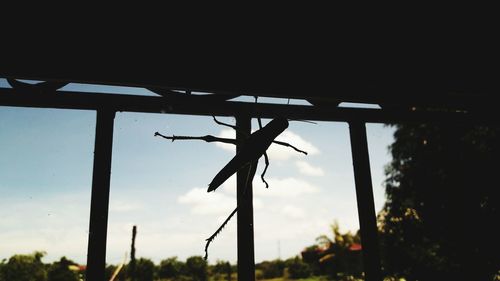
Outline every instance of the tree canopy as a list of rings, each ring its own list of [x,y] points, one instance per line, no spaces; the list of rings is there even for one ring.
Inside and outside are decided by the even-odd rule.
[[[493,276],[500,268],[500,251],[498,239],[500,235],[497,225],[499,215],[498,178],[500,155],[500,129],[480,126],[431,125],[427,124],[414,125],[396,125],[395,140],[390,149],[393,158],[386,170],[386,189],[387,201],[379,217],[380,227],[383,245],[384,267],[387,272],[405,277],[411,280],[427,280],[445,278],[449,280],[492,280]]]
[[[72,261],[67,259],[66,257],[62,257],[59,262],[55,262],[51,265],[50,266],[48,270],[48,281],[79,281],[79,277],[77,273],[69,269],[71,265],[76,265],[76,263]]]
[[[41,260],[45,253],[46,252],[39,252],[37,251],[32,254],[26,255],[21,254],[10,257],[7,263],[3,264],[1,268],[0,276],[0,280],[32,281],[47,281],[48,279],[47,272],[45,266]]]

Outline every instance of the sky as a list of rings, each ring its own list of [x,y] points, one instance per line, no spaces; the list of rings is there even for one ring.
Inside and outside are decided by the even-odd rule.
[[[137,224],[136,256],[149,258],[158,263],[163,259],[175,256],[182,260],[195,255],[204,256],[205,241],[236,206],[235,178],[231,178],[214,192],[206,193],[208,184],[219,170],[234,156],[235,150],[233,146],[199,141],[169,141],[153,135],[157,131],[165,135],[212,135],[228,137],[235,136],[230,128],[215,124],[211,117],[164,114],[149,114],[118,112],[115,119],[108,232],[107,263],[118,264],[129,254],[132,226]],[[86,264],[95,127],[95,111],[6,107],[0,107],[0,252],[0,260],[16,254],[26,254],[37,250],[48,252],[43,261],[50,262],[65,256],[81,264]],[[270,186],[267,190],[257,175],[254,180],[255,262],[293,257],[306,247],[315,243],[315,238],[324,234],[332,237],[330,226],[337,220],[342,231],[355,231],[359,228],[348,126],[341,122],[319,122],[315,124],[292,121],[288,129],[277,138],[308,152],[306,156],[288,148],[272,145],[268,151],[270,163],[266,178]],[[384,166],[391,160],[387,148],[393,142],[393,129],[382,124],[367,124],[367,131],[376,211],[380,210],[384,203]],[[236,216],[209,247],[209,262],[220,260],[236,261]],[[63,89],[82,91],[110,91],[131,94],[152,94],[140,88],[108,87],[93,85],[70,84]],[[264,99],[260,102],[285,102],[277,99]],[[264,162],[261,158],[257,174],[263,170]],[[221,118],[223,122],[234,123],[234,118]],[[8,87],[4,80],[0,78],[0,87]],[[258,126],[254,119],[252,126],[255,130]]]

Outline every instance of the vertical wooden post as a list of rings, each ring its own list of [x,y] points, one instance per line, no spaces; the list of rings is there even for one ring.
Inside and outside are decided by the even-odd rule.
[[[115,112],[111,110],[99,109],[97,113],[94,158],[91,200],[91,202],[87,264],[86,280],[92,281],[105,280],[105,268],[106,246],[108,214],[112,152],[113,132],[114,120]]]
[[[247,165],[245,168],[241,169],[237,172],[237,202],[238,206],[237,219],[237,255],[238,281],[255,281],[254,240],[253,215],[253,196],[252,183],[250,182],[248,186],[246,186],[250,165]],[[237,128],[236,138],[239,142],[247,138],[251,133],[251,118],[246,116],[238,116],[236,119],[236,124]],[[237,154],[241,149],[241,145],[236,146]]]
[[[135,241],[137,232],[137,228],[134,224],[132,231],[132,237],[131,250],[131,254],[130,258],[131,258],[128,269],[130,276],[131,281],[136,281],[136,267],[135,248]]]
[[[370,167],[365,122],[350,122],[349,125],[353,164],[355,181],[358,212],[362,244],[363,260],[363,264],[365,275],[367,281],[382,281],[380,257],[377,231],[376,218],[374,203]]]

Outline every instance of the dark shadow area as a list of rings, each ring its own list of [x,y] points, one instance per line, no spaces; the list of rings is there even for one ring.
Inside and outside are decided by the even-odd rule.
[[[455,125],[405,124],[396,126],[395,141],[390,147],[393,159],[386,169],[386,187],[387,201],[385,207],[379,214],[379,228],[382,245],[383,267],[386,275],[403,277],[407,280],[493,280],[500,268],[500,251],[498,239],[500,232],[497,224],[499,216],[498,167],[500,156],[500,131],[498,127]]]

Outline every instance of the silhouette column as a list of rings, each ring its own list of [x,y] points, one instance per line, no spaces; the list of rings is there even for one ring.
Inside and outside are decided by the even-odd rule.
[[[382,281],[380,259],[376,220],[373,195],[368,149],[365,123],[360,121],[354,121],[349,123],[352,154],[356,191],[357,203],[362,245],[363,265],[366,281]]]
[[[248,175],[249,175],[250,165],[247,165],[237,172],[237,203],[238,207],[237,218],[237,255],[238,281],[255,281],[254,242],[253,213],[253,194],[252,181],[246,186]],[[236,139],[239,143],[251,134],[251,118],[246,116],[236,116],[236,123],[237,128]],[[241,150],[241,145],[236,146],[237,153]]]
[[[105,280],[105,267],[106,245],[110,183],[111,163],[112,153],[113,131],[115,112],[111,110],[99,109],[97,113],[93,171],[91,201],[87,265],[86,280],[92,281],[99,280]]]

